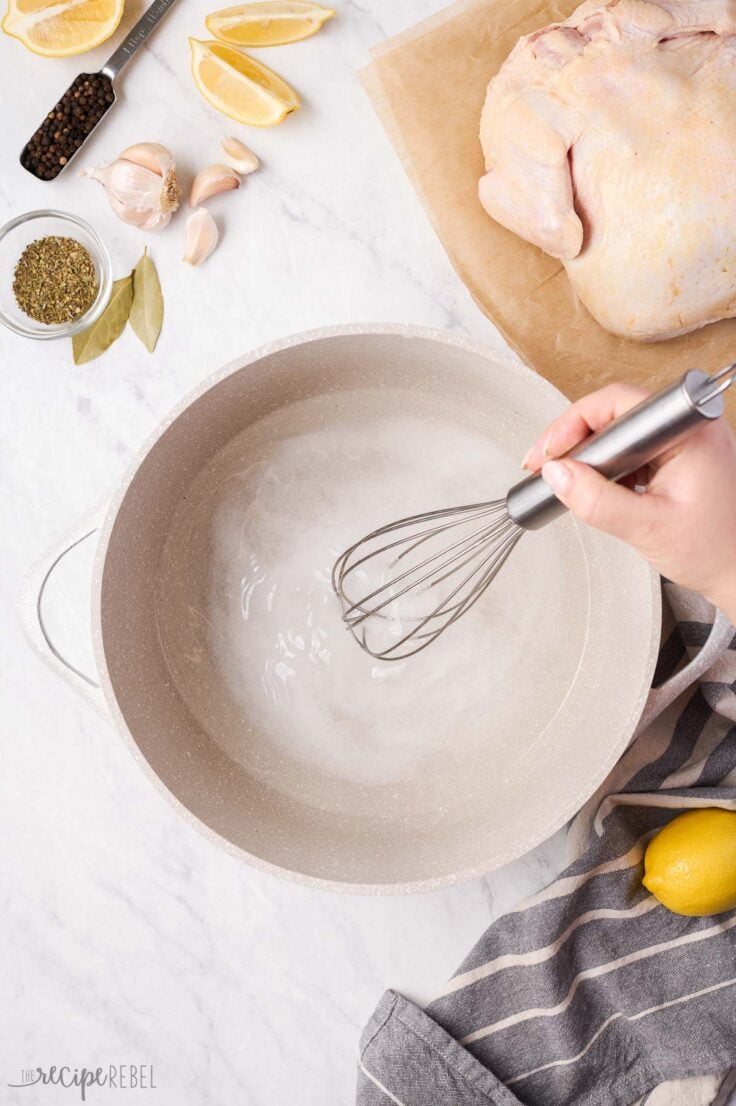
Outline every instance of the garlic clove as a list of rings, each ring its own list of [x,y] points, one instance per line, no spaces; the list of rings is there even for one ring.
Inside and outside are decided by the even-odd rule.
[[[247,175],[259,168],[260,162],[256,154],[236,138],[229,137],[221,140],[221,147],[226,163],[242,175]]]
[[[129,147],[120,154],[120,158],[127,160],[157,173],[162,177],[171,169],[175,167],[173,155],[166,147],[159,143],[144,142],[135,144]]]
[[[208,166],[197,174],[192,184],[189,203],[191,208],[196,208],[204,201],[224,191],[236,189],[240,186],[240,179],[235,170],[225,165],[218,165]]]
[[[149,217],[149,212],[143,211],[139,212],[129,208],[114,195],[108,193],[108,199],[113,212],[124,222],[131,225],[142,227]],[[93,174],[86,174],[91,176]]]
[[[142,230],[157,231],[165,228],[169,223],[171,219],[171,211],[151,211],[147,216],[139,225]]]
[[[216,224],[209,212],[203,208],[199,208],[188,216],[186,224],[186,233],[185,252],[183,260],[193,265],[197,265],[204,261],[214,250],[218,242],[219,236]]]
[[[134,216],[141,212],[147,212],[156,207],[161,190],[162,179],[157,173],[123,160],[118,160],[108,165],[86,170],[84,174],[104,185],[110,199],[114,198]],[[138,221],[132,217],[131,222]]]
[[[115,196],[108,195],[110,206],[116,215],[127,224],[136,226],[143,230],[156,231],[164,228],[171,221],[171,212],[153,211],[144,211],[138,212],[132,211],[119,201]]]

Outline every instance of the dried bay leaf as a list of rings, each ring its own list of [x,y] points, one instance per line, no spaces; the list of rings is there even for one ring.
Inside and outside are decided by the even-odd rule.
[[[74,335],[72,341],[74,362],[78,365],[94,359],[106,351],[121,334],[129,317],[133,300],[133,278],[131,274],[114,282],[109,302],[99,319],[88,328]]]
[[[132,328],[149,352],[153,352],[162,327],[164,311],[164,305],[160,282],[155,265],[145,249],[133,272],[133,300],[129,320]]]

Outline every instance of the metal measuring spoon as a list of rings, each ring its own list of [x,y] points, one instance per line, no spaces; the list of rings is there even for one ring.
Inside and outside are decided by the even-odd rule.
[[[96,73],[82,73],[77,76],[25,145],[20,155],[20,164],[39,180],[54,180],[76,156],[86,140],[115,102],[114,82],[133,55],[153,31],[176,0],[154,0],[101,70]]]

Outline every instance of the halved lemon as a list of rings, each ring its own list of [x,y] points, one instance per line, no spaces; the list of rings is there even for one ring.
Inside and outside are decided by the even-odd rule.
[[[291,43],[305,39],[316,33],[326,21],[335,15],[335,11],[307,0],[265,0],[223,9],[208,15],[205,22],[209,32],[217,38],[231,44],[252,47],[263,47]]]
[[[34,53],[50,57],[62,57],[79,54],[99,45],[109,38],[117,28],[123,12],[124,0],[8,0],[8,9],[1,27],[5,33],[18,39]]]
[[[234,47],[220,42],[198,40],[190,38],[193,77],[201,93],[215,108],[239,122],[256,126],[269,126],[279,123],[290,113],[300,107],[300,100],[292,88],[280,77],[266,66]]]

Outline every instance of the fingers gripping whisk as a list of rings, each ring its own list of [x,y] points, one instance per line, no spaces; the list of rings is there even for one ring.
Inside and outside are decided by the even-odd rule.
[[[498,573],[523,531],[508,515],[505,499],[406,517],[373,532],[346,550],[333,567],[332,583],[342,605],[343,620],[365,652],[381,660],[400,660],[421,651],[474,605]]]

